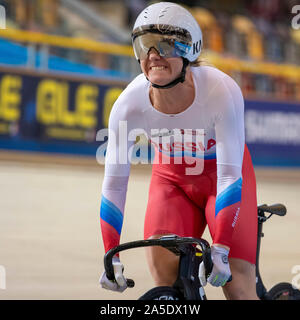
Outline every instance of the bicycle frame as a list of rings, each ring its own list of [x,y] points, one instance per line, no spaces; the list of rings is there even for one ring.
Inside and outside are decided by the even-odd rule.
[[[194,247],[189,245],[185,245],[184,250],[180,255],[179,270],[177,279],[173,285],[173,288],[177,289],[184,296],[186,300],[207,300],[204,290],[199,280],[199,275],[198,277],[199,270],[199,266],[201,262],[203,257],[208,254],[208,250],[204,253],[197,252],[197,249]],[[210,271],[212,268],[212,263],[210,259],[211,266],[208,267]],[[209,253],[210,255],[210,248]]]
[[[260,273],[259,266],[259,262],[261,242],[261,238],[264,237],[264,233],[262,232],[263,228],[263,223],[267,220],[274,214],[281,216],[284,216],[286,213],[286,209],[284,205],[280,204],[276,204],[271,206],[264,205],[258,206],[258,211],[257,209],[258,217],[257,242],[256,259],[256,288],[257,296],[262,300],[270,300],[270,298],[267,290],[263,283]],[[269,216],[265,216],[265,212],[269,212],[270,214]]]
[[[258,221],[257,238],[257,242],[256,261],[256,290],[257,294],[260,299],[267,300],[266,293],[267,295],[267,290],[264,285],[260,274],[259,265],[259,260],[261,243],[261,239],[264,235],[262,231],[263,227],[263,222],[265,222],[264,218],[264,214],[259,211],[261,210],[258,210]]]

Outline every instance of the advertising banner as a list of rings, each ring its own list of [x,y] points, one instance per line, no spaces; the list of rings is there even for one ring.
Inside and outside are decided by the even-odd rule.
[[[284,102],[253,101],[245,100],[245,119],[246,141],[253,159],[254,164],[261,165],[284,166],[300,166],[300,104]]]
[[[77,80],[59,77],[10,73],[0,71],[0,147],[5,148],[38,151],[81,153],[96,153],[96,134],[99,129],[107,127],[109,115],[112,105],[124,88],[125,84],[86,81],[81,79]]]

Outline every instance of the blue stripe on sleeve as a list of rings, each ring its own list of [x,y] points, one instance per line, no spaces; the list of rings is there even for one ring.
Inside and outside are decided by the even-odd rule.
[[[218,195],[216,200],[215,215],[216,216],[222,209],[240,201],[241,201],[242,183],[242,178],[239,178],[238,180],[229,186]]]
[[[120,236],[122,227],[123,221],[123,216],[120,210],[110,201],[103,196],[102,197],[100,215],[101,219],[103,220],[112,226],[118,233]]]

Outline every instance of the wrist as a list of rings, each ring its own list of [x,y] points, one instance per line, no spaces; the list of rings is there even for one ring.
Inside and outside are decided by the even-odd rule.
[[[223,248],[229,251],[230,249],[231,248],[227,246],[222,244],[217,243],[213,243],[212,246],[213,247],[218,247]]]
[[[112,259],[112,262],[115,263],[120,263],[120,260],[118,256],[116,255],[114,255]]]
[[[214,257],[216,255],[226,255],[228,258],[229,253],[229,249],[226,249],[229,247],[223,246],[212,245],[211,250],[212,257]]]

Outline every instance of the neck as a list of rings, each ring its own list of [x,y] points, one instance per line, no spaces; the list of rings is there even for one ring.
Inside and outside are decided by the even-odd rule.
[[[150,99],[152,104],[154,108],[161,112],[168,114],[174,114],[182,112],[186,109],[193,103],[195,95],[195,90],[192,75],[192,73],[188,67],[186,74],[186,78],[183,83],[179,83],[175,86],[171,88],[167,89],[161,89],[155,88],[151,86],[150,89]]]

